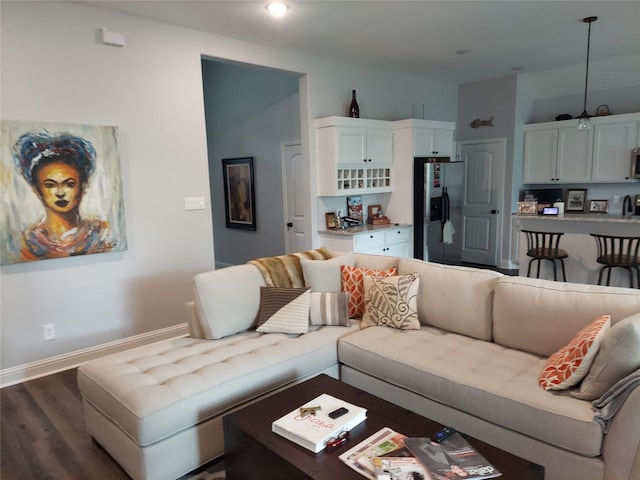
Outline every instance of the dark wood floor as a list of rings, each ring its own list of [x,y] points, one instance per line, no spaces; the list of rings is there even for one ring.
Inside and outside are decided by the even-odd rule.
[[[80,394],[76,382],[76,368],[67,371],[0,389],[1,420],[0,425],[0,455],[1,461],[0,472],[2,480],[39,480],[50,479],[61,480],[70,479],[129,480],[128,475],[93,441],[84,428],[84,420]]]
[[[86,432],[81,397],[76,381],[77,369],[73,369],[0,389],[0,479],[5,480],[130,480],[129,476],[118,465]],[[216,472],[224,469],[224,459],[211,462],[177,480],[198,479],[203,471]]]

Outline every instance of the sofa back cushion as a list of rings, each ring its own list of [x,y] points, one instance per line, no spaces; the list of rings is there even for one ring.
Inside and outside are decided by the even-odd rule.
[[[482,340],[492,340],[492,300],[494,283],[503,275],[495,271],[465,267],[444,265],[422,261],[422,260],[400,258],[398,268],[398,274],[403,275],[417,272],[420,276],[418,303],[418,315],[421,323]]]
[[[198,316],[204,337],[208,339],[219,339],[242,331],[246,331],[254,325],[260,304],[260,287],[266,285],[263,276],[255,266],[248,264],[233,266],[197,274],[193,280],[195,308]]]
[[[601,315],[611,315],[611,325],[629,316],[640,311],[640,291],[635,289],[557,282],[549,280],[521,277],[502,277],[495,285],[493,316],[493,337],[495,342],[505,346],[545,356],[549,356],[570,342],[577,332]]]

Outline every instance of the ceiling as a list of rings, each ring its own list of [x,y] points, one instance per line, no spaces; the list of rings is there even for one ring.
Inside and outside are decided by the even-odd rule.
[[[590,62],[640,53],[640,1],[520,0],[503,1],[359,0],[288,0],[289,10],[283,18],[272,18],[265,10],[266,1],[240,0],[227,1],[209,0],[125,0],[109,1],[92,0],[85,2],[98,7],[300,53],[342,60],[378,68],[428,76],[434,79],[459,84],[514,74],[514,67],[523,74],[572,65],[585,65],[588,25],[581,20],[588,16],[598,16],[599,20],[592,24]],[[460,50],[472,50],[466,54],[456,54]]]

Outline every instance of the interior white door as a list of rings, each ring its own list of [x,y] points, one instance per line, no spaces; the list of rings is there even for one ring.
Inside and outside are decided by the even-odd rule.
[[[463,221],[463,230],[462,261],[485,265],[496,266],[498,262],[499,243],[498,229],[501,224],[502,216],[499,209],[502,201],[503,193],[505,160],[505,139],[462,143],[460,153],[465,166],[465,176],[464,197],[462,209]]]
[[[300,142],[283,143],[282,145],[283,178],[285,233],[285,245],[286,253],[292,253],[305,250],[306,240],[305,232],[304,195],[304,182],[300,180],[304,178],[304,160]]]

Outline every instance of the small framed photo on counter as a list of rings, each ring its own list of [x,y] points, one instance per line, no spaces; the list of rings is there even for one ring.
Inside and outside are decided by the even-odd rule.
[[[336,229],[337,227],[337,218],[335,213],[333,212],[327,212],[326,214],[325,212],[325,217],[326,229]]]
[[[586,207],[586,199],[587,189],[568,189],[566,195],[566,199],[565,212],[584,212]]]
[[[537,201],[522,201],[517,203],[518,215],[538,215],[538,208]]]
[[[590,200],[589,203],[589,213],[607,213],[608,211],[608,200]]]

